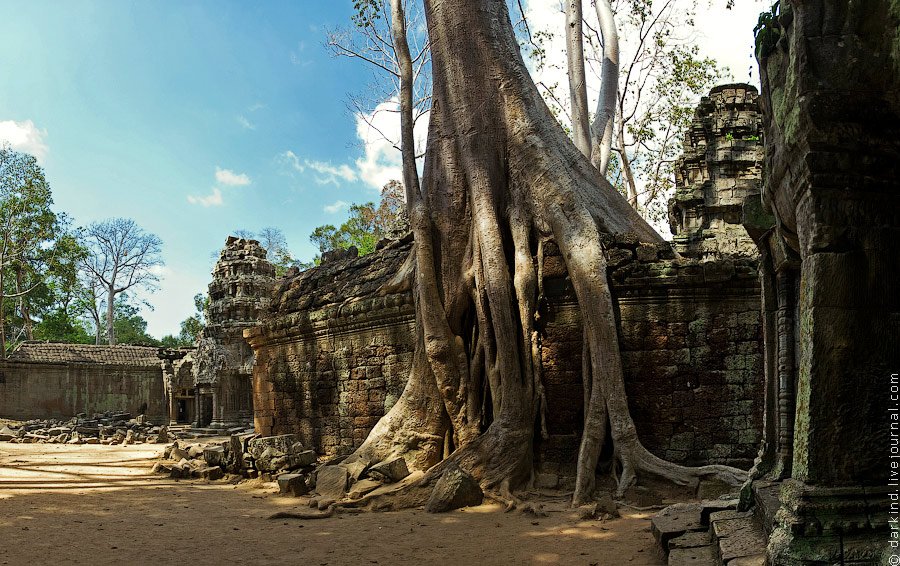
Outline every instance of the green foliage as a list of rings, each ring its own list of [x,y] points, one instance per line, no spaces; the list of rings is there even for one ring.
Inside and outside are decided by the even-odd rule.
[[[373,202],[352,205],[349,210],[349,218],[339,227],[329,224],[316,227],[310,235],[310,239],[318,248],[320,253],[338,249],[348,249],[355,246],[361,256],[374,252],[377,244],[383,238],[406,231],[408,227],[405,215],[405,204],[403,186],[399,181],[390,181],[382,190],[381,199],[377,208]],[[318,263],[318,258],[313,262]]]
[[[36,325],[46,318],[50,318],[41,330],[44,334],[78,337],[77,315],[68,308],[77,278],[77,265],[86,252],[71,232],[68,217],[53,211],[51,190],[43,171],[33,156],[14,151],[7,146],[0,146],[0,249],[0,301],[2,316],[0,323],[0,341],[12,345],[19,340],[34,338]]]
[[[763,59],[769,56],[774,49],[781,36],[781,30],[778,22],[778,18],[780,14],[780,0],[776,0],[770,10],[759,15],[758,22],[754,28],[755,48],[755,52],[758,59]]]
[[[117,344],[123,344],[153,346],[157,346],[161,343],[146,332],[147,322],[139,313],[139,309],[124,299],[117,301],[115,307],[114,328]]]
[[[71,314],[66,308],[58,307],[43,314],[42,319],[34,326],[34,339],[53,342],[93,344],[95,341],[95,337],[82,320]]]

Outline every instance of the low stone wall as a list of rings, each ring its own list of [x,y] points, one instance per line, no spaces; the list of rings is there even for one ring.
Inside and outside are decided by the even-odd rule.
[[[36,418],[68,418],[82,412],[89,414],[110,411],[126,411],[136,415],[144,414],[151,423],[168,423],[164,385],[160,367],[97,364],[89,363],[25,363],[7,362],[0,365],[0,416],[10,418],[24,420]]]
[[[651,451],[672,461],[688,464],[722,463],[748,468],[758,448],[762,411],[762,367],[758,284],[755,259],[708,261],[673,259],[670,249],[624,241],[611,244],[610,263],[614,295],[620,315],[620,338],[629,402],[640,436]],[[399,268],[409,251],[409,244],[400,244],[371,256],[330,262],[279,283],[273,296],[273,309],[260,326],[246,333],[257,357],[254,370],[255,420],[258,431],[265,434],[297,433],[322,455],[349,454],[400,395],[411,367],[414,347],[414,308],[409,291],[379,296],[377,289]],[[548,245],[544,265],[546,303],[541,313],[545,387],[547,391],[549,440],[540,442],[536,456],[543,471],[565,477],[573,475],[583,414],[580,313],[555,246]]]

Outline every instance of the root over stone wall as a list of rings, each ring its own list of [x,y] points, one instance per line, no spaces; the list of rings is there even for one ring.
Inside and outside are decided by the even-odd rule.
[[[757,452],[762,415],[762,367],[759,295],[756,259],[728,258],[703,262],[693,259],[674,259],[668,246],[646,246],[625,240],[608,243],[613,289],[619,313],[621,347],[630,406],[641,438],[651,451],[671,461],[693,465],[720,463],[748,468]],[[329,261],[316,268],[281,280],[274,291],[272,304],[261,325],[245,333],[257,357],[253,374],[255,423],[262,434],[297,433],[322,455],[348,454],[364,440],[369,431],[400,396],[413,360],[415,313],[410,292],[381,295],[378,288],[400,269],[412,245],[396,242],[370,256]],[[582,419],[581,349],[582,339],[580,315],[555,245],[545,245],[544,276],[545,299],[539,324],[543,351],[543,373],[549,407],[548,438],[540,442],[536,458],[549,477],[573,477]]]

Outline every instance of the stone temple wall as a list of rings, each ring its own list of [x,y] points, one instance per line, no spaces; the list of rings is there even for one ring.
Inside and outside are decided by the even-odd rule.
[[[135,346],[103,346],[27,342],[19,346],[0,367],[0,417],[24,420],[39,418],[69,418],[81,412],[89,414],[110,411],[126,411],[135,415],[144,414],[150,422],[161,424],[167,422],[167,409],[161,369],[156,348]]]
[[[649,246],[625,239],[610,244],[613,291],[621,315],[620,335],[630,404],[640,436],[655,454],[686,464],[723,463],[749,467],[758,448],[762,401],[758,283],[755,259],[730,259],[704,262],[694,259],[674,259],[668,246]],[[409,291],[380,296],[377,289],[399,270],[410,249],[410,243],[396,242],[371,256],[327,261],[321,266],[282,280],[276,285],[269,313],[261,325],[244,333],[257,355],[253,376],[255,420],[258,431],[265,434],[299,433],[307,444],[326,455],[347,454],[363,441],[371,428],[399,397],[411,367],[414,348],[414,306]],[[545,249],[545,307],[541,313],[544,373],[549,408],[548,439],[540,443],[537,457],[547,478],[573,476],[583,412],[580,316],[558,252],[552,244]]]

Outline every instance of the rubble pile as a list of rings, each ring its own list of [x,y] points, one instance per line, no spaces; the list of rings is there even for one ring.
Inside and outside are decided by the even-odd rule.
[[[226,439],[201,442],[176,441],[165,449],[162,460],[156,463],[153,468],[154,473],[166,474],[173,478],[200,478],[213,480],[221,478],[227,473],[249,478],[260,477],[267,481],[272,481],[281,474],[298,476],[293,480],[291,491],[297,495],[307,494],[314,484],[314,470],[317,463],[317,456],[315,452],[304,447],[297,436],[293,434],[263,437],[251,432],[235,434]]]
[[[156,426],[146,421],[142,415],[133,418],[129,412],[109,412],[95,414],[90,418],[83,412],[68,420],[47,420],[41,419],[27,421],[18,426],[6,425],[0,427],[0,440],[15,443],[97,444],[110,445],[122,445],[152,443],[166,443],[176,438],[165,426]]]

